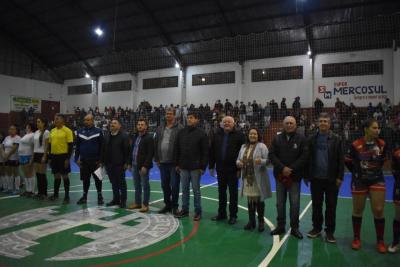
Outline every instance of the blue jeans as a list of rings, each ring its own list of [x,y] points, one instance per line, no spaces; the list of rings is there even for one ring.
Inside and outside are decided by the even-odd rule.
[[[287,194],[289,194],[290,210],[290,224],[292,229],[299,229],[299,220],[300,198],[300,182],[293,182],[290,188],[286,188],[282,183],[276,180],[276,184],[277,210],[278,215],[277,218],[278,227],[285,228],[286,222],[286,204]]]
[[[179,191],[180,177],[175,168],[175,164],[171,163],[161,163],[159,167],[161,176],[161,180],[162,188],[164,196],[164,202],[167,208],[171,208],[175,209],[178,208],[179,204],[178,205],[179,197]]]
[[[149,175],[149,171],[151,170],[147,170],[146,174],[142,175],[137,165],[133,165],[132,167],[133,173],[135,192],[135,203],[140,205],[141,204],[148,206],[149,204],[150,192]],[[142,200],[142,189],[143,191],[143,203]]]
[[[201,178],[200,170],[196,169],[198,170],[181,170],[181,174],[180,172],[181,177],[182,195],[182,209],[185,213],[189,211],[190,185],[191,182],[192,184],[192,188],[194,196],[194,201],[195,213],[200,215],[202,211],[201,206],[200,178]]]

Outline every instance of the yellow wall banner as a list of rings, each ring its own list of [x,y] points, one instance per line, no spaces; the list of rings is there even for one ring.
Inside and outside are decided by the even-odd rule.
[[[11,103],[10,108],[11,106],[11,111],[22,111],[24,108],[28,113],[28,111],[31,107],[33,108],[35,113],[40,113],[41,111],[41,99],[28,97],[16,96],[11,96]]]

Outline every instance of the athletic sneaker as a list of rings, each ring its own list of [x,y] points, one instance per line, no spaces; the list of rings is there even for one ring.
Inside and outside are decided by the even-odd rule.
[[[361,248],[361,241],[358,239],[354,239],[351,245],[352,249],[357,250]]]
[[[313,228],[312,230],[307,233],[307,237],[311,238],[315,238],[321,235],[321,230],[320,230]]]
[[[388,251],[391,253],[396,253],[400,248],[400,244],[398,243],[396,244],[392,244],[388,247]]]
[[[386,253],[387,250],[385,245],[383,241],[378,241],[377,245],[376,246],[377,251],[380,253]]]
[[[334,233],[327,232],[326,235],[326,241],[329,243],[336,243],[336,239],[333,234]]]

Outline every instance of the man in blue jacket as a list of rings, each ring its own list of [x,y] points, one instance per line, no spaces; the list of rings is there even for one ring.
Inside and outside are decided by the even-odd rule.
[[[95,185],[97,190],[98,196],[98,204],[101,205],[104,203],[102,195],[102,182],[94,173],[99,166],[101,154],[103,139],[103,135],[101,129],[94,126],[94,119],[93,115],[89,114],[84,117],[84,123],[85,127],[77,131],[76,147],[75,154],[75,161],[80,168],[80,178],[83,182],[83,195],[76,204],[87,204],[87,196],[90,185],[90,177],[93,176],[95,181]]]

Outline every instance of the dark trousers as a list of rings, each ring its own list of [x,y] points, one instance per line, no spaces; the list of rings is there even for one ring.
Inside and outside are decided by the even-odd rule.
[[[102,188],[102,182],[94,173],[98,167],[98,165],[97,160],[81,160],[80,177],[80,178],[83,182],[84,197],[85,196],[87,196],[89,188],[90,188],[90,179],[92,175],[95,181],[95,184],[98,194],[101,194]]]
[[[287,195],[289,195],[290,209],[290,225],[292,229],[299,229],[299,221],[300,199],[300,182],[293,182],[290,188],[286,188],[284,184],[276,179],[276,185],[277,211],[278,215],[277,217],[278,227],[285,228],[286,220],[286,205]]]
[[[226,217],[227,195],[226,191],[229,189],[229,207],[230,217],[237,218],[238,206],[238,178],[236,172],[230,172],[218,171],[218,183],[219,203],[218,214],[221,216]]]
[[[336,181],[332,181],[327,179],[314,179],[311,183],[312,209],[312,216],[313,226],[315,229],[322,230],[322,226],[324,219],[322,211],[324,199],[325,196],[325,203],[326,207],[325,212],[325,231],[330,233],[334,233],[335,229],[336,213],[336,209],[338,194],[338,189],[336,185]]]
[[[116,203],[126,203],[127,197],[127,186],[125,178],[125,171],[123,165],[106,165],[106,170],[112,185],[113,195],[113,201]]]
[[[171,163],[161,163],[159,167],[161,176],[161,180],[162,188],[164,196],[164,202],[167,208],[171,208],[175,209],[178,208],[179,204],[178,205],[179,197],[180,177],[178,173],[176,171],[175,164]]]

